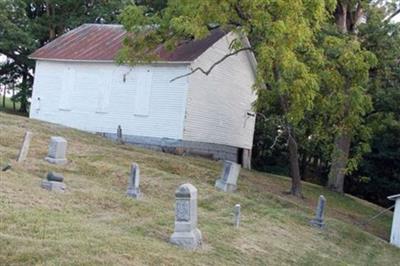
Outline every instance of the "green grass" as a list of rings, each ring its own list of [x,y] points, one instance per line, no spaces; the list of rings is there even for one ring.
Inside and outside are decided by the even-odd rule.
[[[7,97],[5,99],[5,106],[3,106],[3,96],[0,95],[0,110],[7,110],[12,111],[13,109],[13,103],[11,99]],[[17,101],[15,105],[16,111],[18,111],[20,107],[20,105]]]
[[[0,165],[12,163],[12,169],[6,172],[0,172],[0,265],[7,265],[239,265],[400,265],[400,250],[387,243],[390,229],[391,214],[383,215],[364,228],[357,224],[378,212],[381,208],[356,198],[332,193],[316,185],[304,183],[304,200],[285,195],[290,183],[289,178],[252,171],[241,170],[237,193],[227,194],[216,191],[213,185],[221,167],[221,163],[198,158],[176,156],[125,145],[117,145],[100,137],[75,130],[7,114],[0,113]],[[199,228],[202,232],[204,242],[202,247],[195,251],[186,251],[169,244],[168,239],[173,232],[174,214],[174,190],[185,181],[194,184],[199,190]],[[69,141],[68,154],[69,163],[64,166],[50,165],[43,160],[47,152],[48,139],[53,135],[62,135]],[[137,162],[141,168],[141,188],[144,199],[137,201],[125,197],[130,162]],[[40,181],[50,169],[64,174],[67,191],[63,193],[52,193],[40,188]],[[308,226],[319,194],[324,194],[327,199],[326,230],[320,231]],[[28,159],[19,165],[14,161],[23,138],[24,132],[28,129],[34,133]],[[232,226],[233,208],[236,203],[242,204],[242,222],[239,230]]]
[[[3,97],[4,96],[0,95],[0,112],[4,112],[6,113],[18,115],[23,116],[28,116],[28,114],[23,112],[21,112],[19,111],[20,107],[20,103],[18,102],[15,103],[15,109],[14,111],[13,104],[13,103],[11,99],[7,97],[5,99],[5,107],[3,104]]]

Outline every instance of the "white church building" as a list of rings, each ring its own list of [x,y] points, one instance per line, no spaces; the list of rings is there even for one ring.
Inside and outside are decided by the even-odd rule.
[[[203,40],[189,41],[181,44],[172,52],[167,51],[160,46],[157,50],[160,60],[151,64],[132,66],[115,64],[115,58],[122,44],[126,32],[121,25],[85,24],[61,36],[34,52],[30,57],[36,60],[35,76],[30,114],[31,118],[55,123],[115,138],[118,126],[122,128],[124,142],[180,153],[198,154],[216,159],[225,159],[237,162],[249,168],[255,123],[255,115],[252,109],[252,103],[257,99],[252,87],[255,81],[256,62],[252,53],[245,51],[230,57],[215,67],[209,75],[205,75],[200,72],[172,81],[176,77],[186,74],[197,67],[206,69],[229,52],[230,43],[236,37],[234,33],[227,34],[220,30],[214,30]]]

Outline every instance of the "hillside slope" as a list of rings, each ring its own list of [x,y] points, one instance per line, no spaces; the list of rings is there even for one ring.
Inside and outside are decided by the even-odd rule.
[[[365,265],[400,265],[400,250],[387,243],[392,215],[384,215],[365,227],[356,225],[382,209],[377,206],[349,196],[342,196],[329,192],[318,186],[304,183],[304,201],[282,193],[289,188],[289,178],[242,170],[236,194],[227,194],[214,190],[214,183],[222,164],[204,159],[171,155],[113,143],[98,136],[54,125],[0,113],[0,166],[12,163],[12,170],[0,173],[0,265],[30,265],[35,264],[58,265],[189,265]],[[195,252],[182,250],[169,244],[168,240],[173,231],[174,215],[174,191],[181,183],[190,182],[199,189],[199,229],[203,232],[204,245]],[[48,142],[51,135],[61,135],[69,141],[68,154],[69,163],[64,166],[53,166],[43,160],[47,153]],[[144,197],[140,202],[125,197],[130,162],[137,162],[141,168],[141,188]],[[327,228],[322,232],[308,225],[319,194],[324,194],[327,199]],[[67,193],[52,193],[40,188],[40,181],[49,170],[64,173]],[[15,164],[15,159],[27,128],[34,133],[28,158],[23,164]],[[240,229],[234,229],[232,222],[233,206],[237,203],[242,204],[242,223]]]

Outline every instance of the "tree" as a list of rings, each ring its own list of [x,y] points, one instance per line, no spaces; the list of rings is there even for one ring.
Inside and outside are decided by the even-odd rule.
[[[373,110],[366,114],[365,118],[366,124],[371,130],[371,151],[364,155],[358,169],[346,178],[346,191],[358,196],[382,205],[388,205],[387,195],[397,194],[400,189],[400,108],[399,104],[400,100],[400,67],[399,63],[400,53],[400,23],[392,23],[386,19],[393,11],[380,8],[371,8],[368,13],[368,18],[367,22],[359,26],[359,36],[363,47],[376,55],[378,62],[376,66],[370,70],[370,81],[368,84],[368,91],[372,98]]]
[[[367,92],[366,87],[368,80],[369,69],[375,65],[376,59],[372,53],[362,48],[357,36],[357,27],[364,16],[369,1],[355,0],[339,0],[335,12],[335,23],[338,33],[331,33],[325,39],[324,44],[325,54],[328,59],[327,70],[330,73],[322,76],[325,78],[325,87],[328,88],[330,99],[326,102],[327,110],[331,110],[331,122],[334,126],[334,143],[331,156],[331,165],[328,177],[328,187],[333,190],[339,192],[343,192],[344,179],[347,172],[355,169],[358,161],[361,157],[361,153],[366,151],[368,146],[362,144],[359,155],[349,160],[351,141],[357,131],[364,134],[368,139],[367,128],[361,128],[363,125],[363,117],[371,108],[371,100]]]
[[[170,0],[165,10],[150,15],[147,8],[132,5],[126,8],[121,17],[121,21],[127,30],[134,33],[128,36],[120,57],[121,61],[132,64],[155,59],[155,55],[151,53],[160,43],[164,43],[167,48],[173,49],[181,39],[200,39],[206,36],[212,28],[219,27],[227,31],[235,31],[239,36],[248,35],[250,40],[251,48],[245,44],[240,36],[231,44],[232,52],[224,57],[228,57],[242,51],[251,50],[255,53],[258,62],[257,71],[257,83],[254,87],[258,90],[259,98],[258,106],[266,104],[277,106],[277,115],[281,118],[283,130],[287,140],[292,185],[290,193],[296,196],[302,196],[298,155],[298,145],[296,139],[296,127],[302,120],[305,111],[311,108],[313,101],[318,89],[318,77],[313,71],[320,62],[319,50],[314,47],[314,36],[335,6],[335,1],[310,0],[306,1],[297,0],[291,1],[280,0],[276,1],[258,0],[221,0],[185,1]],[[211,71],[199,69],[205,74]]]
[[[19,80],[18,85],[19,90],[14,99],[21,103],[20,111],[27,112],[28,104],[28,100],[31,95],[31,91],[33,82],[33,73],[34,61],[27,58],[34,50],[44,45],[58,36],[84,23],[115,23],[119,14],[121,9],[126,5],[127,0],[86,0],[82,1],[70,0],[2,0],[0,3],[0,53],[12,60],[16,67],[9,70],[9,74],[17,75]],[[0,65],[0,73],[6,70],[5,65]]]

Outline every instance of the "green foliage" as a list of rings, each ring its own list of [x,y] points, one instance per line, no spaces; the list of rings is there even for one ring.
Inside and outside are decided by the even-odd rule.
[[[358,163],[362,158],[362,154],[369,151],[368,143],[370,136],[370,130],[364,125],[364,118],[367,113],[372,110],[372,103],[370,95],[367,92],[367,86],[369,79],[369,70],[376,65],[377,59],[373,53],[362,48],[360,42],[352,36],[333,35],[328,33],[323,39],[322,46],[325,52],[325,56],[326,60],[321,72],[321,92],[318,101],[318,108],[316,111],[322,116],[318,119],[326,119],[325,124],[329,127],[324,129],[324,134],[330,135],[333,143],[334,136],[345,132],[357,137],[359,141],[357,147],[353,148],[353,153],[347,164],[347,171],[350,172],[356,169]],[[336,149],[333,147],[326,146],[330,149]]]
[[[293,181],[291,193],[300,196],[301,192],[297,163],[297,146],[294,133],[298,124],[303,120],[305,112],[311,109],[318,90],[319,78],[315,71],[321,63],[320,50],[315,47],[315,35],[334,9],[335,1],[329,0],[325,1],[317,0],[302,1],[298,0],[289,1],[281,0],[272,1],[268,0],[205,0],[201,1],[179,0],[169,0],[166,9],[150,17],[143,8],[134,5],[126,8],[121,17],[121,21],[134,37],[128,37],[123,50],[120,55],[120,62],[134,64],[151,59],[152,53],[161,42],[168,48],[173,49],[180,41],[190,39],[200,39],[206,36],[212,28],[219,27],[227,31],[234,31],[238,36],[231,46],[232,50],[236,51],[246,47],[246,43],[242,41],[243,35],[248,36],[257,61],[257,74],[255,87],[260,96],[255,109],[266,109],[270,106],[278,107],[275,114],[280,117],[285,135],[290,140],[289,145]],[[261,94],[267,95],[262,98]]]
[[[372,99],[373,107],[373,111],[369,112],[365,117],[365,126],[369,128],[372,136],[371,145],[371,150],[364,155],[357,171],[350,175],[346,186],[348,192],[363,197],[368,200],[387,206],[389,203],[386,198],[389,195],[398,193],[400,189],[400,115],[400,67],[398,61],[400,57],[400,23],[394,23],[382,22],[385,15],[381,10],[372,9],[369,13],[369,18],[368,23],[364,24],[359,27],[359,33],[363,48],[374,52],[378,60],[377,65],[370,71],[371,81],[368,85],[368,91]]]
[[[364,4],[370,1],[364,1],[363,5],[367,20],[358,26],[356,34],[343,34],[337,31],[336,25],[324,25],[322,30],[317,34],[318,38],[317,50],[321,49],[324,57],[306,61],[308,66],[313,69],[318,69],[319,88],[312,104],[312,109],[306,110],[304,119],[297,125],[296,134],[298,140],[302,175],[307,180],[323,184],[326,180],[334,147],[335,136],[342,131],[350,131],[352,135],[352,142],[349,159],[347,163],[347,176],[345,184],[345,191],[381,204],[387,204],[386,196],[399,190],[399,158],[400,150],[397,131],[400,118],[400,67],[398,61],[400,57],[400,24],[384,22],[386,8],[378,8]],[[253,159],[256,168],[274,172],[286,171],[288,164],[282,159],[286,155],[285,142],[280,142],[270,150],[277,134],[278,125],[272,119],[267,122],[259,118],[257,123],[254,142]],[[278,110],[269,104],[261,104],[257,110],[269,118]],[[262,102],[273,102],[272,98],[263,96]]]
[[[115,23],[120,10],[125,6],[128,0],[87,0],[83,1],[69,0],[0,0],[0,54],[6,55],[14,67],[10,67],[6,64],[0,64],[0,74],[17,77],[14,81],[14,85],[20,89],[14,99],[21,103],[21,111],[26,112],[33,82],[33,75],[34,61],[27,58],[34,50],[47,43],[56,37],[84,23]]]

